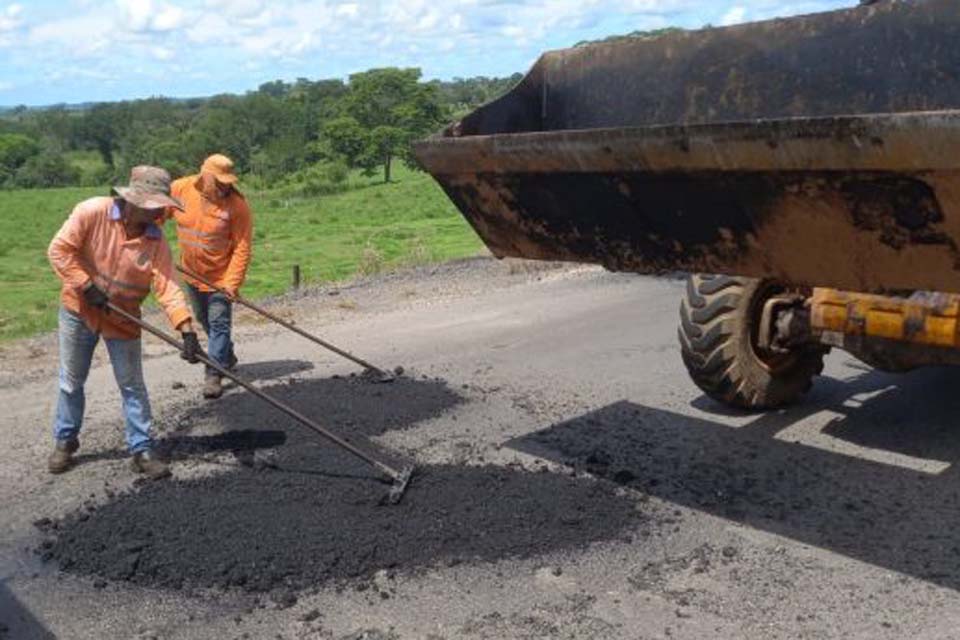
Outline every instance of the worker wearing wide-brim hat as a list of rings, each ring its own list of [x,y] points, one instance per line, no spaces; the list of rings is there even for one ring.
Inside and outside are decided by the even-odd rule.
[[[237,188],[238,179],[231,159],[219,153],[207,157],[197,174],[177,179],[172,186],[172,194],[183,202],[183,210],[172,209],[171,213],[175,220],[182,267],[189,273],[184,273],[185,289],[191,301],[196,318],[200,321],[208,337],[209,357],[223,368],[232,369],[237,363],[232,336],[232,302],[245,280],[251,258],[252,214],[244,196]],[[208,400],[222,395],[221,374],[208,366],[204,376],[203,394]],[[212,287],[191,277],[190,272],[217,286]]]
[[[50,473],[62,473],[72,466],[84,417],[86,381],[98,340],[104,339],[122,399],[126,438],[134,470],[155,478],[168,477],[169,469],[153,452],[151,408],[143,377],[140,327],[108,309],[108,303],[138,318],[142,302],[152,290],[172,325],[183,334],[183,358],[196,363],[200,348],[186,300],[176,281],[171,251],[158,225],[168,208],[183,206],[170,195],[170,176],[164,169],[140,165],[132,169],[129,184],[112,189],[113,197],[94,197],[77,205],[52,241],[47,252],[52,267],[62,281],[59,333],[60,362],[58,399],[54,424],[55,447],[47,463]]]

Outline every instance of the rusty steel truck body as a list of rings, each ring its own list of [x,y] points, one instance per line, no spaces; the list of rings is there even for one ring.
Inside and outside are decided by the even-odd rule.
[[[928,364],[960,363],[960,4],[956,0],[887,0],[867,6],[730,27],[668,33],[654,38],[627,38],[545,53],[513,90],[417,145],[415,152],[495,256],[596,263],[613,270],[651,274],[677,270],[691,273],[681,309],[679,334],[682,357],[695,383],[711,397],[740,408],[775,408],[795,401],[808,389],[829,347],[841,347],[876,368],[899,371]]]

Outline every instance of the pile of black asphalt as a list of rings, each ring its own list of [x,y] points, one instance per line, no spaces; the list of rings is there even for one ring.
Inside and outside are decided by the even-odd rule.
[[[228,471],[186,480],[144,483],[103,503],[39,525],[48,534],[39,551],[66,572],[97,578],[97,582],[120,581],[167,589],[202,588],[239,589],[250,592],[289,592],[334,582],[367,578],[378,571],[411,572],[422,568],[535,556],[558,550],[574,549],[620,536],[642,517],[633,500],[623,496],[614,483],[558,473],[532,472],[501,466],[421,466],[399,505],[382,504],[389,487],[372,468],[246,394],[240,392],[181,421],[181,433],[169,436],[165,446],[177,465],[210,452],[232,451],[250,463],[231,465]],[[374,385],[351,379],[314,381],[270,386],[269,392],[342,433],[373,436],[438,417],[465,401],[441,380],[404,377],[389,385]],[[216,418],[225,429],[221,434],[190,437],[188,422]],[[398,464],[399,455],[374,448],[377,453]],[[371,446],[365,438],[356,440],[359,446]]]

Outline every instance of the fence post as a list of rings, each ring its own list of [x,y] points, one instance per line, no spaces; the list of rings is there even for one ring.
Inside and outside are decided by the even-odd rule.
[[[294,264],[292,270],[292,285],[294,290],[298,290],[300,287],[301,278],[300,267],[298,264]]]

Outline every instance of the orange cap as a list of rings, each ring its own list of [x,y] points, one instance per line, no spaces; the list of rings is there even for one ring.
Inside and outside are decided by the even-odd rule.
[[[217,181],[223,184],[235,185],[239,179],[234,172],[234,164],[232,160],[226,156],[221,154],[213,154],[204,161],[201,167],[201,174],[212,174]]]

